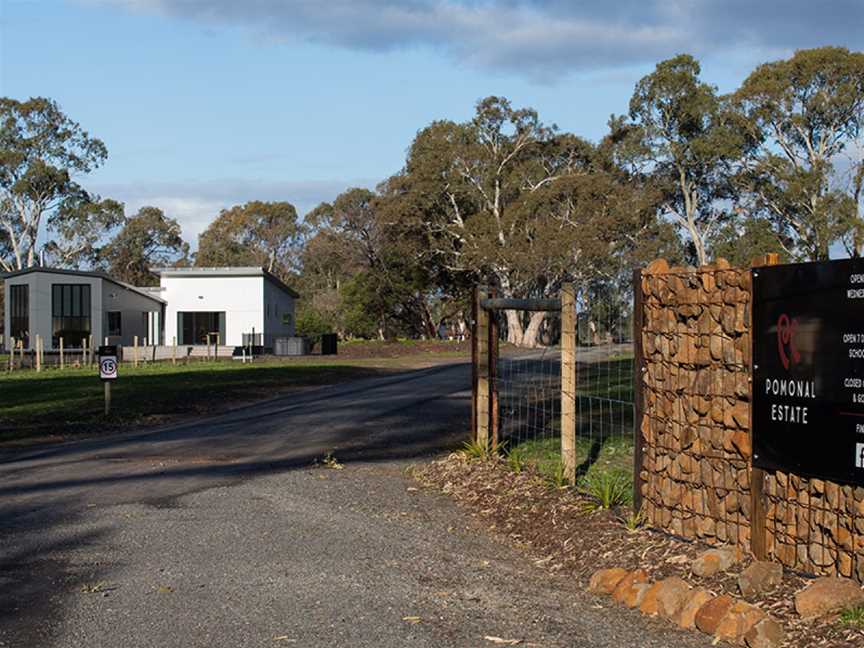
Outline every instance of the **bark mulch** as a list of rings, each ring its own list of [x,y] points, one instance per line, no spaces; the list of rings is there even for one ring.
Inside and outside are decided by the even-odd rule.
[[[476,516],[491,533],[524,550],[529,560],[548,570],[572,575],[584,589],[594,571],[607,567],[644,568],[654,581],[678,576],[715,594],[728,593],[741,599],[737,584],[738,574],[753,560],[749,556],[729,571],[710,578],[701,578],[692,574],[690,567],[693,560],[709,546],[646,528],[628,529],[625,524],[628,511],[587,511],[588,496],[567,488],[555,488],[530,467],[518,473],[511,471],[503,460],[476,461],[454,452],[448,457],[414,468],[414,477],[425,486],[444,492]],[[841,623],[836,615],[812,621],[802,621],[794,611],[794,594],[807,584],[808,577],[786,570],[782,585],[769,594],[748,600],[768,612],[784,625],[788,639],[785,646],[802,647],[864,648],[864,628],[847,626]]]

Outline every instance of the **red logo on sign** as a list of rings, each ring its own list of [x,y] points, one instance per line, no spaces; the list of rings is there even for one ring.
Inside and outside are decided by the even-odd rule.
[[[791,318],[786,314],[782,314],[778,320],[777,325],[777,339],[779,356],[784,368],[788,370],[791,366],[799,363],[801,359],[799,351],[797,349],[795,342],[798,324],[797,319]]]

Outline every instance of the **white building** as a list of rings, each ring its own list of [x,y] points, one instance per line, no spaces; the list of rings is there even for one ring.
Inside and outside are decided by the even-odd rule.
[[[293,337],[295,333],[295,300],[298,294],[265,269],[253,267],[215,268],[168,268],[155,270],[161,279],[159,288],[139,288],[120,282],[101,272],[85,272],[35,267],[5,275],[4,327],[7,349],[12,338],[23,343],[25,349],[35,348],[35,336],[41,336],[45,350],[58,350],[61,336],[65,348],[81,348],[84,339],[92,337],[95,347],[103,343],[131,346],[136,336],[140,345],[204,345],[208,337],[222,346],[252,345],[272,349],[276,337]]]
[[[230,346],[253,345],[273,349],[275,337],[293,337],[295,333],[295,300],[299,295],[273,275],[260,267],[238,267],[208,268],[191,267],[157,269],[160,279],[159,295],[167,304],[165,314],[165,339],[167,344],[190,345],[206,343],[206,334],[218,334],[220,344]]]
[[[160,296],[116,280],[101,272],[88,272],[34,267],[4,275],[4,329],[6,338],[22,342],[25,349],[35,348],[36,335],[41,336],[45,350],[59,349],[61,337],[65,348],[81,348],[84,340],[92,338],[92,345],[98,346],[107,340],[108,344],[131,345],[137,335],[140,344],[160,345],[165,302]]]

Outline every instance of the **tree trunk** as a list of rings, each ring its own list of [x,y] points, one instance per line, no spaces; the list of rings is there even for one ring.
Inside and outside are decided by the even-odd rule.
[[[507,342],[516,346],[522,346],[523,328],[519,311],[508,310],[505,311],[507,324]]]
[[[539,337],[542,324],[546,316],[546,312],[539,311],[532,313],[528,325],[523,334],[523,346],[527,348],[537,348],[539,345]]]

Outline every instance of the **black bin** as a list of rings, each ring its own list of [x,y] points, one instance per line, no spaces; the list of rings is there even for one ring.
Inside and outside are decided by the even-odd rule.
[[[338,336],[334,333],[329,334],[323,334],[321,337],[321,355],[337,355],[337,348]]]

